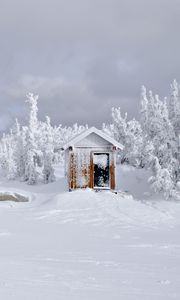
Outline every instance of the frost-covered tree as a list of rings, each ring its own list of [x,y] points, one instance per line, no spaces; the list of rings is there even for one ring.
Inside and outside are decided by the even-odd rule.
[[[6,176],[9,179],[17,178],[25,181],[29,184],[36,184],[38,180],[43,180],[46,184],[55,180],[54,169],[54,164],[61,162],[62,163],[64,159],[64,152],[61,150],[64,144],[73,137],[86,129],[88,125],[84,126],[75,124],[71,127],[64,127],[61,125],[53,127],[50,122],[50,118],[47,116],[45,122],[38,120],[38,105],[37,107],[38,96],[28,93],[26,102],[29,104],[29,117],[27,126],[21,126],[17,119],[9,135],[5,133],[0,141],[0,165]]]
[[[143,144],[142,131],[142,129],[140,124],[137,120],[133,119],[128,121],[127,118],[127,112],[124,116],[122,116],[120,107],[116,108],[112,108],[112,124],[103,124],[102,129],[105,133],[113,137],[124,146],[124,149],[119,152],[119,156],[121,163],[125,162],[136,166],[140,166],[141,164],[142,157],[141,156]]]
[[[148,103],[147,94],[145,86],[142,86],[141,89],[141,103],[140,101],[141,109],[140,107],[141,120],[142,128],[144,132],[147,132],[148,126],[148,118],[149,120],[148,111]]]
[[[54,153],[53,154],[51,147],[48,151],[48,147],[44,153],[44,160],[43,175],[44,183],[47,183],[55,181],[54,168],[52,163],[53,159]]]
[[[133,119],[127,122],[126,137],[125,150],[123,151],[126,151],[126,156],[129,164],[136,166],[141,166],[142,164],[142,156],[143,140],[142,129],[140,123],[135,119]]]
[[[124,145],[126,141],[126,137],[127,123],[127,114],[126,112],[124,117],[122,116],[120,107],[117,108],[112,108],[112,116],[113,130],[113,134],[115,139],[120,142]]]
[[[54,169],[53,164],[54,153],[53,134],[53,129],[50,122],[50,119],[47,115],[46,117],[46,122],[44,128],[44,138],[43,157],[43,161],[44,159],[43,166],[43,178],[45,183],[47,183],[55,181]]]
[[[167,198],[176,194],[176,189],[179,184],[180,178],[180,98],[180,89],[178,84],[175,79],[171,86],[171,95],[169,104],[167,98],[161,99],[151,91],[147,94],[146,89],[143,85],[141,91],[140,123],[134,119],[129,121],[128,122],[126,113],[123,117],[120,108],[112,108],[112,124],[103,124],[102,128],[105,133],[113,137],[118,141],[123,144],[124,150],[120,152],[121,163],[125,162],[132,165],[144,167],[152,169],[153,175],[150,181],[155,191],[163,192]]]
[[[171,94],[169,102],[169,117],[174,128],[174,129],[176,136],[178,136],[180,131],[180,90],[179,85],[175,79],[171,85]]]
[[[5,172],[8,179],[11,180],[15,179],[17,174],[17,168],[13,150],[14,148],[14,141],[12,131],[6,138],[6,145],[5,150],[6,148],[5,159],[6,163],[5,164]]]
[[[28,131],[27,134],[26,154],[25,161],[25,169],[24,180],[28,182],[28,184],[32,185],[36,183],[37,182],[38,174],[36,160],[36,156],[34,140],[32,133]]]
[[[27,140],[26,147],[25,168],[24,180],[28,182],[28,184],[34,184],[37,182],[38,174],[37,166],[38,159],[38,155],[39,153],[37,144],[38,138],[38,121],[37,114],[38,110],[37,103],[38,98],[37,94],[35,97],[32,93],[28,93],[30,94],[27,94],[27,102],[28,102],[30,106],[29,121],[29,126],[26,135],[26,142]]]
[[[149,182],[151,183],[152,187],[155,191],[156,192],[163,193],[166,198],[168,198],[173,195],[172,194],[172,193],[174,186],[169,170],[166,168],[162,168],[159,163],[157,156],[154,160],[153,170],[154,175],[149,178]]]
[[[15,123],[15,124],[13,128],[14,144],[13,153],[14,151],[14,158],[16,165],[17,172],[16,177],[23,179],[25,171],[25,157],[26,139],[26,132],[27,128],[25,127],[21,127],[18,120],[16,118]]]
[[[124,117],[122,116],[120,107],[116,108],[112,108],[112,125],[108,126],[110,130],[111,127],[112,132],[112,136],[125,147],[126,141],[127,141],[126,136],[127,138],[127,113],[125,113]],[[126,155],[126,151],[124,147],[124,150],[120,152],[119,153],[119,157],[122,163],[126,162],[128,160]]]
[[[7,138],[4,132],[2,139],[1,138],[0,149],[0,159],[1,167],[3,171],[7,170],[8,159],[7,150]]]
[[[152,167],[154,160],[155,156],[154,155],[154,146],[152,141],[147,141],[145,137],[144,138],[143,142],[142,155],[142,159],[141,166],[147,168],[147,169]]]
[[[146,144],[152,143],[153,147],[151,158],[156,161],[156,168],[152,168],[154,173],[154,177],[150,181],[152,185],[156,191],[161,190],[156,185],[160,186],[160,181],[164,182],[164,186],[162,183],[162,189],[166,195],[172,195],[179,177],[179,168],[180,162],[178,156],[178,147],[177,136],[178,126],[179,122],[177,122],[178,118],[178,85],[175,80],[171,86],[172,91],[169,106],[166,98],[161,100],[158,95],[154,95],[150,90],[148,97],[144,87],[141,93],[141,120],[142,126],[144,130],[143,134],[144,142],[144,165],[149,166],[149,163],[146,159]],[[169,187],[172,191],[167,192]],[[176,108],[176,114],[175,111],[175,106]]]

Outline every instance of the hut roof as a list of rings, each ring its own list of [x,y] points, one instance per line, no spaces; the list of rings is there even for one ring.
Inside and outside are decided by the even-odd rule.
[[[107,135],[103,132],[94,127],[92,127],[84,131],[77,136],[72,139],[66,143],[63,147],[64,150],[67,150],[70,146],[74,146],[82,140],[86,138],[88,136],[93,133],[105,140],[114,146],[122,150],[125,147],[119,143],[113,138]]]

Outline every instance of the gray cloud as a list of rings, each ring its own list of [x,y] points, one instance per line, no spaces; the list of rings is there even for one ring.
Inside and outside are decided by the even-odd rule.
[[[180,44],[178,36],[178,30],[180,26],[180,4],[179,0],[168,1],[164,0],[82,0],[30,0],[0,0],[0,39],[1,43],[0,60],[0,103],[1,107],[0,116],[0,129],[4,130],[16,116],[23,122],[27,106],[24,101],[27,92],[31,91],[40,95],[39,104],[40,119],[47,114],[51,116],[53,123],[71,124],[75,122],[94,124],[98,126],[104,121],[110,120],[110,106],[121,106],[123,111],[127,111],[130,117],[138,115],[138,111],[140,87],[143,84],[163,96],[168,95],[170,82],[174,78],[180,79],[180,65],[179,56]]]

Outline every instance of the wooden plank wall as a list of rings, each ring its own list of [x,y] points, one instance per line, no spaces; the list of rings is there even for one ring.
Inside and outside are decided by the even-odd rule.
[[[76,175],[79,170],[77,170],[76,161],[75,155],[77,155],[72,151],[70,151],[69,154],[69,165],[68,172],[69,190],[78,188],[76,180],[77,181]],[[82,169],[82,176],[84,175],[88,175],[89,179],[88,180],[88,186],[89,188],[93,188],[94,186],[94,173],[93,156],[93,152],[90,151],[89,153],[90,157],[90,161],[88,169],[88,174],[85,173],[87,173],[87,169],[83,171]],[[113,151],[110,156],[110,189],[114,190],[116,186],[115,169],[115,151]],[[101,149],[103,150],[105,150],[101,153],[106,152],[105,149]],[[84,188],[86,187],[85,185]]]
[[[93,183],[94,173],[93,175],[94,171],[93,160],[93,156],[91,152],[90,157],[90,165],[89,180],[89,188],[93,188],[94,184]]]
[[[111,160],[110,169],[110,187],[113,191],[114,190],[116,185],[115,180],[115,170],[114,159]]]
[[[74,153],[70,152],[69,155],[69,189],[74,189],[75,187],[75,177],[74,162]]]

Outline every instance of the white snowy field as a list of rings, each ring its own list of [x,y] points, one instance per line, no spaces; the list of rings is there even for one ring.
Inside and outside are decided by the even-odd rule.
[[[29,186],[15,181],[9,182],[3,179],[0,180],[0,191],[16,192],[30,196],[30,202],[23,203],[7,202],[0,202],[0,300],[96,300],[167,300],[180,299],[180,203],[173,201],[165,201],[161,199],[155,199],[151,193],[146,182],[148,175],[145,171],[124,167],[118,170],[119,186],[122,190],[129,192],[115,194],[108,192],[96,192],[88,190],[84,191],[67,192],[65,180],[60,175],[55,183],[47,185]]]

